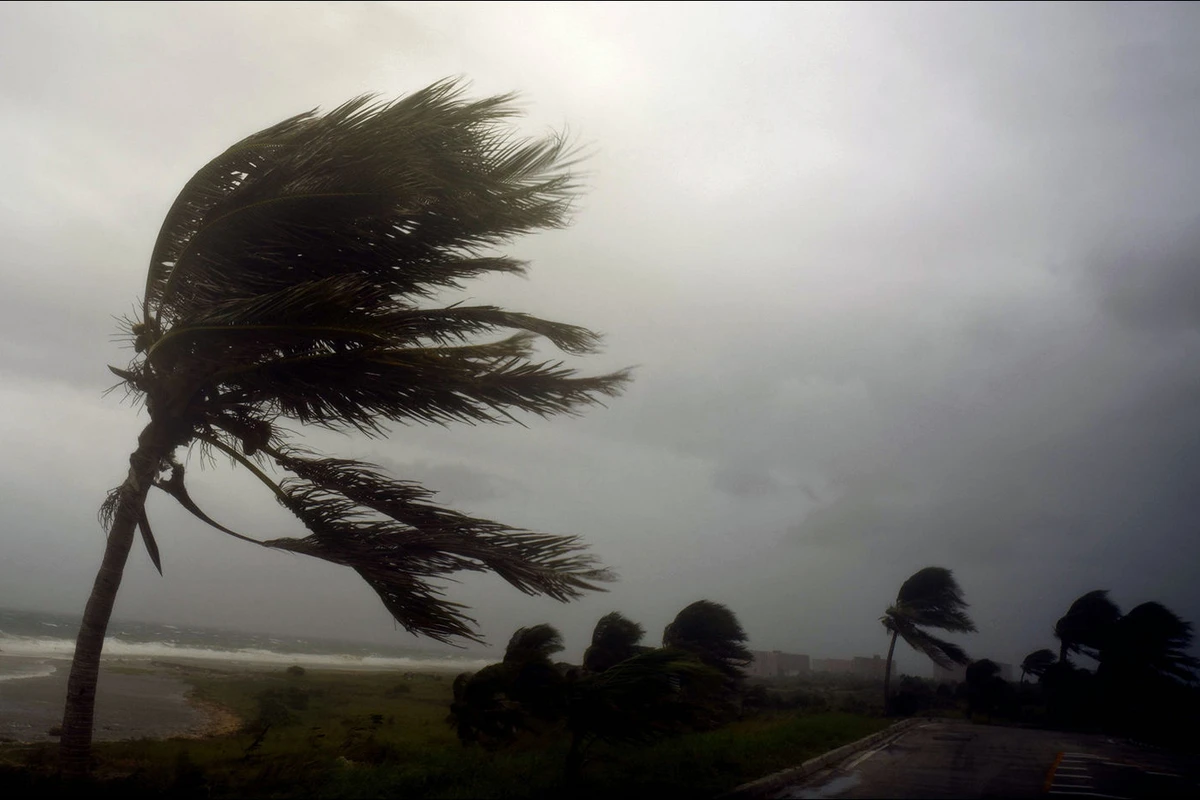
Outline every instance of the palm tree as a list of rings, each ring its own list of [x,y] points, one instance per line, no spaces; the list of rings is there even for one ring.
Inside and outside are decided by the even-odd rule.
[[[591,644],[584,653],[583,666],[589,672],[600,673],[619,663],[651,649],[640,645],[645,632],[641,625],[614,611],[601,618],[594,629]]]
[[[724,605],[706,600],[699,600],[681,610],[673,621],[665,628],[662,641],[664,647],[677,649],[695,654],[702,662],[722,672],[731,689],[740,683],[744,676],[744,670],[751,662],[753,657],[746,645],[748,637],[733,612]]]
[[[709,721],[726,679],[720,671],[702,663],[698,655],[679,649],[634,648],[639,651],[601,671],[576,672],[564,677],[550,664],[550,656],[562,648],[561,636],[551,625],[543,624],[515,631],[502,662],[456,678],[449,722],[455,726],[462,744],[482,743],[486,748],[511,744],[522,730],[536,730],[539,724],[563,721],[572,738],[565,766],[568,781],[576,780],[590,746],[597,741],[613,743],[644,742]],[[641,628],[615,613],[604,617],[597,629],[627,629],[627,625]]]
[[[1059,663],[1069,663],[1068,654],[1079,653],[1098,660],[1121,614],[1117,605],[1109,599],[1107,590],[1094,590],[1081,596],[1074,601],[1065,615],[1057,621],[1053,633],[1060,641]]]
[[[1026,674],[1039,678],[1057,661],[1053,650],[1043,648],[1028,654],[1021,664],[1021,671],[1020,682],[1023,683]]]
[[[599,740],[613,744],[645,743],[660,737],[708,725],[717,713],[725,695],[726,678],[720,670],[706,664],[695,654],[676,648],[645,649],[599,673],[585,673],[580,680],[568,684],[566,727],[572,735],[565,770],[568,785],[577,782],[590,746]]]
[[[455,679],[450,719],[463,743],[481,741],[487,746],[497,746],[511,741],[520,729],[528,727],[531,719],[554,720],[562,714],[564,703],[564,678],[551,662],[551,657],[564,648],[561,632],[549,624],[518,628],[510,638],[502,662],[488,666],[473,674],[463,673]]]
[[[1100,653],[1100,672],[1114,674],[1129,681],[1164,678],[1185,683],[1195,682],[1199,661],[1187,653],[1192,641],[1192,626],[1160,603],[1148,602],[1136,607],[1116,621],[1109,637]]]
[[[187,183],[167,215],[152,253],[140,310],[124,323],[136,355],[125,369],[110,368],[149,413],[125,480],[101,506],[108,544],[78,635],[63,724],[62,765],[70,776],[87,773],[97,677],[104,636],[124,567],[138,528],[157,568],[162,567],[144,506],[148,491],[158,487],[217,530],[263,547],[320,558],[358,571],[403,628],[438,640],[477,639],[472,620],[430,580],[460,571],[492,571],[523,592],[567,601],[611,578],[574,538],[520,530],[439,507],[419,484],[391,479],[370,463],[324,457],[296,445],[286,423],[383,436],[388,423],[505,422],[521,411],[544,416],[575,412],[621,392],[629,371],[585,378],[559,363],[536,360],[534,346],[541,337],[569,354],[594,353],[601,339],[592,331],[486,305],[436,305],[438,292],[490,273],[523,273],[525,264],[492,251],[520,234],[564,225],[575,190],[571,153],[561,136],[527,139],[514,136],[507,123],[515,114],[509,95],[468,102],[457,84],[447,80],[390,104],[359,97],[327,114],[303,113],[244,139],[208,163]],[[215,524],[188,496],[177,450],[195,446],[204,454],[222,453],[263,483],[308,528],[305,536],[263,541]],[[479,338],[507,330],[505,339]]]
[[[890,706],[890,675],[896,641],[899,636],[913,649],[926,655],[938,665],[947,668],[953,664],[966,665],[970,659],[961,647],[933,636],[924,628],[936,628],[953,632],[973,632],[977,629],[965,611],[968,606],[959,587],[950,570],[939,567],[926,567],[915,573],[902,584],[895,603],[887,609],[880,622],[892,634],[885,667],[884,696],[885,714]]]

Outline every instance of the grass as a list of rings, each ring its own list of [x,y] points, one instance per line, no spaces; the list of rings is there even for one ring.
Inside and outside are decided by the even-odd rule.
[[[562,731],[549,731],[496,752],[462,747],[447,722],[452,676],[333,672],[207,673],[186,673],[197,700],[227,707],[248,723],[243,731],[205,739],[97,743],[97,786],[88,788],[91,795],[128,797],[154,795],[221,797],[366,797],[491,798],[560,796],[567,743]],[[713,796],[884,728],[888,720],[849,713],[801,714],[771,710],[715,731],[689,734],[638,747],[594,746],[575,797],[610,797],[615,793]],[[0,745],[0,794],[54,790],[55,745]]]

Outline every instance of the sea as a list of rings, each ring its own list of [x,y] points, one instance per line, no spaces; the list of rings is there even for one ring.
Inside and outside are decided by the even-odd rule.
[[[247,632],[226,629],[121,620],[110,621],[103,654],[107,661],[169,660],[215,662],[240,665],[375,670],[420,671],[474,671],[495,660],[481,657],[477,652],[457,654],[405,646]],[[79,626],[79,616],[0,608],[0,682],[47,676],[68,668]]]

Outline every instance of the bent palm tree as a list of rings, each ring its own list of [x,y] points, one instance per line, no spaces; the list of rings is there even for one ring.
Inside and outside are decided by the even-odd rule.
[[[729,688],[734,689],[744,679],[744,669],[754,660],[746,644],[748,637],[734,613],[724,605],[706,600],[699,600],[681,610],[676,617],[664,630],[662,642],[664,647],[676,649],[694,654],[702,662],[724,674]]]
[[[1029,653],[1022,662],[1020,682],[1024,683],[1024,677],[1028,674],[1040,679],[1057,660],[1052,650],[1045,648]]]
[[[440,640],[476,639],[472,621],[431,579],[461,571],[492,571],[523,592],[569,600],[609,579],[576,538],[523,531],[440,508],[420,485],[391,479],[369,463],[324,457],[289,443],[285,422],[384,436],[387,422],[505,422],[518,410],[545,416],[574,412],[622,391],[629,371],[584,378],[559,363],[534,360],[534,342],[541,336],[569,354],[594,353],[600,337],[586,329],[487,306],[433,304],[438,291],[487,273],[522,273],[523,263],[487,252],[519,234],[564,225],[574,189],[568,152],[562,138],[516,139],[504,123],[515,114],[508,95],[467,102],[454,82],[441,82],[392,104],[356,99],[322,116],[303,113],[242,140],[206,165],[188,182],[168,213],[152,253],[140,313],[126,324],[136,355],[126,369],[111,368],[150,414],[124,480],[101,507],[108,543],[78,636],[63,722],[62,765],[70,776],[87,773],[97,676],[104,635],[136,528],[161,572],[161,563],[144,507],[148,491],[158,487],[216,529],[263,547],[313,556],[357,570],[405,629]],[[304,537],[260,541],[214,523],[189,497],[177,450],[194,445],[225,454],[263,483],[308,529]],[[477,338],[505,330],[512,334],[494,341]],[[272,465],[288,476],[277,480],[267,473]]]
[[[645,632],[641,625],[614,611],[602,617],[594,628],[591,644],[584,653],[583,664],[584,669],[592,673],[601,673],[613,666],[651,649],[640,645]]]
[[[1066,614],[1055,623],[1054,634],[1060,641],[1059,663],[1069,663],[1068,654],[1080,653],[1096,660],[1100,659],[1100,652],[1106,645],[1121,615],[1119,608],[1108,596],[1108,590],[1094,590],[1081,596],[1074,601]]]
[[[959,587],[950,570],[939,567],[926,567],[912,575],[901,587],[894,605],[889,607],[880,621],[892,635],[885,667],[884,694],[885,714],[888,710],[890,702],[890,676],[896,640],[900,636],[913,649],[926,655],[938,665],[947,668],[953,664],[965,664],[970,660],[961,646],[933,637],[925,628],[936,628],[953,632],[973,632],[977,629],[965,611],[968,606]]]
[[[1111,635],[1100,652],[1100,672],[1115,675],[1131,683],[1149,678],[1165,678],[1185,683],[1196,682],[1196,671],[1200,663],[1187,653],[1192,641],[1192,626],[1160,603],[1148,602],[1135,607],[1114,623]]]

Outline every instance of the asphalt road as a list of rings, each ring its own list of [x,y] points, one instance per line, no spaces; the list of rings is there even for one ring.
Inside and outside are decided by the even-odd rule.
[[[1200,761],[1099,736],[952,722],[932,722],[911,728],[896,738],[853,756],[838,766],[817,773],[772,795],[776,798],[1017,798],[1045,796],[1049,798],[1087,798],[1200,797]]]

